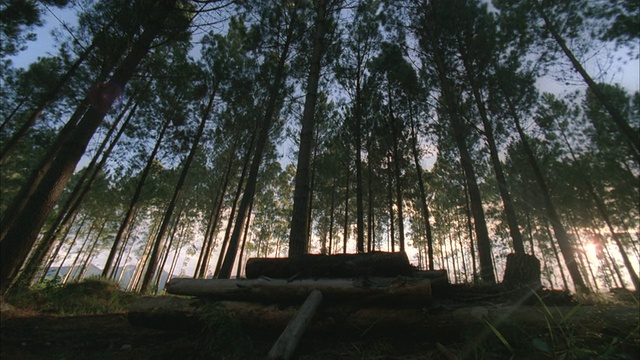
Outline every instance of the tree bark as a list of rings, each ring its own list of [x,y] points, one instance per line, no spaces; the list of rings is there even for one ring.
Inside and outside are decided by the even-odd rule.
[[[321,292],[317,290],[313,290],[276,342],[268,353],[268,359],[281,359],[288,360],[292,357],[299,342],[304,332],[316,313],[316,312],[322,301],[323,296]]]
[[[577,265],[575,251],[567,233],[562,223],[554,205],[543,175],[541,170],[538,165],[533,152],[527,140],[523,129],[520,123],[519,117],[510,98],[503,90],[508,109],[513,119],[528,160],[533,171],[544,201],[547,216],[551,224],[571,278],[575,286],[577,291],[589,293],[589,290],[584,281]]]
[[[123,237],[129,227],[136,212],[137,205],[141,195],[146,179],[150,172],[165,133],[172,119],[166,118],[163,124],[153,149],[142,172],[139,180],[124,217],[119,227],[110,251],[104,266],[102,274],[103,277],[112,278],[114,271],[113,265],[114,259],[122,242]]]
[[[393,253],[379,252],[372,252],[360,254],[340,254],[327,256],[323,255],[307,254],[294,258],[252,258],[247,261],[245,274],[250,280],[264,276],[271,278],[283,278],[287,279],[292,277],[303,278],[315,277],[346,278],[360,276],[397,276],[402,275],[411,276],[415,269],[411,265],[406,254],[402,252]]]
[[[314,143],[314,133],[319,80],[325,49],[326,24],[330,16],[329,1],[325,0],[313,1],[316,9],[316,17],[313,35],[313,47],[310,62],[310,67],[307,82],[305,101],[301,123],[300,141],[295,178],[294,200],[289,242],[289,257],[299,256],[308,252],[309,225],[311,194],[311,161]]]
[[[266,303],[294,304],[303,302],[310,292],[314,290],[319,290],[323,293],[326,305],[353,304],[364,306],[385,306],[389,307],[422,306],[428,305],[432,299],[431,294],[431,283],[429,279],[398,277],[393,278],[389,277],[379,278],[374,278],[363,279],[320,279],[310,280],[306,279],[291,281],[265,278],[249,280],[207,279],[197,279],[175,278],[168,283],[166,291],[170,294],[188,296],[195,296],[216,301],[227,300]]]
[[[153,245],[148,264],[148,267],[143,279],[141,290],[142,293],[147,293],[151,291],[152,281],[157,270],[157,264],[160,255],[163,239],[173,213],[187,176],[192,162],[194,158],[204,131],[206,123],[209,117],[213,107],[213,103],[217,93],[219,82],[215,82],[207,106],[203,114],[189,153],[186,159],[177,184],[172,197],[168,205],[159,230]]]
[[[274,74],[273,82],[269,91],[268,100],[260,128],[260,132],[258,136],[255,150],[245,188],[236,219],[232,235],[230,239],[229,246],[224,257],[224,260],[218,278],[229,278],[231,274],[236,257],[249,206],[253,199],[256,189],[259,172],[267,142],[269,138],[269,132],[276,113],[281,88],[286,77],[285,67],[287,59],[293,40],[294,29],[297,22],[295,13],[293,17],[288,25],[283,47],[279,57],[277,67]]]

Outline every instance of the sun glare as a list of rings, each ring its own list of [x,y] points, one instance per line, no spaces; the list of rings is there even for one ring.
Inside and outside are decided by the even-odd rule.
[[[585,245],[585,251],[588,257],[591,258],[596,258],[597,256],[597,245],[594,243],[589,243]]]

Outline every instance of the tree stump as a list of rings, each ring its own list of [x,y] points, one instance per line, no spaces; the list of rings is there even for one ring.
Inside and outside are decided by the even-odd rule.
[[[530,287],[535,290],[541,289],[541,278],[540,261],[534,256],[527,254],[512,253],[507,255],[507,260],[505,272],[503,280],[504,285],[511,288],[526,287]]]

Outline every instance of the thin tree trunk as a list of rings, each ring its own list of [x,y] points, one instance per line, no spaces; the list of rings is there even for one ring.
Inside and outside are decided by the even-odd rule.
[[[147,293],[151,290],[152,280],[155,274],[158,258],[160,254],[161,245],[168,226],[184,184],[192,162],[194,158],[204,131],[207,120],[213,108],[213,103],[217,93],[219,82],[215,82],[207,106],[203,114],[189,153],[183,166],[180,177],[176,186],[172,197],[168,205],[159,231],[153,245],[153,248],[150,254],[148,269],[144,276],[141,289],[141,293]]]
[[[513,242],[513,248],[516,254],[525,254],[524,243],[519,228],[512,198],[508,189],[506,179],[499,156],[499,151],[495,139],[493,128],[480,93],[479,85],[469,60],[465,51],[461,49],[464,66],[466,71],[467,79],[472,90],[473,97],[481,119],[482,120],[484,133],[489,148],[490,158],[492,163],[504,209],[511,238]]]
[[[82,245],[75,258],[69,270],[65,275],[64,279],[62,280],[62,284],[66,284],[71,277],[72,273],[75,269],[78,261],[90,239],[92,230],[94,229],[94,223],[88,233],[85,239],[82,244]],[[96,234],[96,239],[99,239],[103,231],[106,226],[106,221],[103,221],[102,225],[97,235]],[[79,274],[79,272],[76,273]]]
[[[292,44],[295,24],[297,22],[295,13],[293,17],[288,25],[287,32],[284,42],[283,48],[279,58],[277,67],[274,74],[273,82],[269,91],[269,95],[256,146],[246,185],[235,222],[234,228],[218,278],[229,278],[231,274],[239,246],[241,234],[244,227],[249,206],[253,199],[257,183],[259,172],[267,142],[269,138],[270,128],[276,113],[279,98],[282,85],[286,77],[285,67],[290,48]]]
[[[227,251],[233,226],[233,221],[237,205],[241,195],[245,177],[249,168],[249,162],[251,158],[251,153],[255,139],[255,133],[252,134],[250,142],[246,149],[242,171],[237,186],[235,194],[229,215],[229,218],[227,223],[227,227],[221,248],[216,266],[214,270],[214,277],[218,277],[221,268],[224,261],[225,253]],[[252,198],[250,202],[254,202]]]
[[[141,196],[144,185],[151,170],[165,133],[172,119],[168,117],[164,122],[159,133],[153,149],[149,157],[141,174],[135,190],[129,203],[126,214],[121,222],[103,269],[102,276],[110,278],[114,275],[114,271],[113,262],[119,247],[121,246],[122,239],[127,230],[130,226],[138,207],[138,203]]]
[[[390,161],[389,157],[387,157],[387,163],[388,185],[388,198],[389,220],[389,229],[390,227],[389,236],[389,241],[391,249],[391,252],[395,252],[395,238],[394,219],[395,217],[393,207],[393,192],[392,187],[393,189],[392,173]]]
[[[614,122],[618,127],[628,142],[632,154],[636,161],[640,164],[640,138],[638,138],[638,132],[633,130],[624,118],[619,109],[615,107],[607,96],[598,85],[591,77],[571,51],[553,23],[548,17],[539,1],[535,0],[534,3],[536,10],[544,22],[546,28],[572,64],[574,68],[580,75],[598,100],[609,114]]]
[[[345,201],[344,221],[343,224],[343,253],[346,254],[347,252],[347,246],[349,235],[349,209],[350,187],[350,172],[347,170],[346,176]],[[349,166],[347,161],[347,163],[347,169]]]
[[[577,291],[582,292],[589,292],[588,288],[585,284],[576,262],[576,258],[575,251],[571,243],[568,235],[561,221],[553,202],[545,180],[541,170],[536,161],[533,151],[529,145],[528,141],[520,123],[519,117],[509,96],[503,89],[503,94],[509,111],[513,119],[528,160],[540,189],[544,201],[546,213],[553,229],[568,270]]]
[[[611,235],[619,250],[621,256],[626,267],[633,284],[636,291],[640,291],[640,281],[638,275],[634,269],[633,265],[626,252],[622,242],[615,230],[610,219],[605,203],[598,195],[590,182],[586,178],[585,180],[587,184],[589,193],[596,204],[598,212],[604,221]]]
[[[234,142],[232,148],[229,150],[227,166],[222,180],[222,184],[212,207],[208,228],[203,241],[203,245],[194,276],[196,278],[202,278],[206,277],[214,247],[217,230],[224,200],[224,199],[231,176],[231,172],[234,161],[237,144],[239,143],[240,137],[237,137]],[[219,258],[222,257],[222,250]],[[248,151],[246,157],[248,159]]]
[[[171,252],[171,247],[176,236],[182,215],[183,211],[181,209],[176,217],[174,224],[170,232],[169,241],[165,245],[161,254],[161,259],[158,264],[155,277],[153,280],[152,288],[158,289],[155,291],[159,291],[159,284],[161,280],[169,253]],[[186,226],[183,226],[183,235],[186,228]]]
[[[146,29],[141,35],[136,45],[115,71],[109,82],[95,86],[90,93],[89,97],[93,99],[92,105],[69,136],[60,146],[62,150],[48,168],[24,205],[0,238],[0,292],[3,296],[11,286],[35,241],[46,219],[61,195],[77,164],[84,153],[89,142],[108,111],[116,99],[121,95],[122,87],[126,85],[134,73],[138,65],[149,51],[153,41],[162,28],[161,24],[155,24]],[[173,1],[168,1],[162,5],[172,5]],[[159,11],[164,12],[165,8],[161,5]]]
[[[562,263],[558,252],[554,240],[553,242],[553,237],[549,228],[547,224],[545,227],[549,241],[549,243],[551,247],[558,265],[558,268],[560,272],[562,281],[564,286],[564,290],[568,291],[569,289],[568,283],[563,269],[563,265]]]
[[[53,277],[54,279],[58,277],[63,266],[71,252],[76,243],[81,231],[85,221],[88,217],[89,216],[85,216],[81,224],[78,228],[75,235],[60,264],[56,272]],[[93,224],[90,226],[88,234],[90,234],[92,231],[95,224],[91,223]]]
[[[248,236],[251,221],[251,217],[253,208],[253,202],[252,202],[249,208],[248,214],[247,216],[248,218],[246,226],[245,226],[243,238],[240,250],[240,252],[238,260],[238,264],[236,274],[236,278],[241,278],[242,262],[246,243]]]
[[[430,221],[430,212],[427,203],[427,199],[425,187],[422,175],[423,171],[420,162],[418,151],[418,139],[413,116],[413,109],[411,101],[409,105],[410,115],[410,120],[412,144],[412,150],[414,162],[416,170],[420,195],[420,204],[422,208],[422,214],[425,225],[426,240],[426,245],[428,265],[428,270],[434,270],[433,249],[432,231]]]
[[[335,198],[336,190],[335,182],[331,194],[331,206],[330,215],[329,236],[329,240],[328,255],[334,254],[333,253],[333,246],[334,242],[333,237],[334,233],[335,211]]]
[[[71,230],[71,226],[66,229],[64,234],[58,239],[58,245],[56,246],[54,251],[50,253],[45,264],[40,267],[40,273],[35,276],[33,284],[30,284],[31,286],[36,283],[44,280],[48,272],[58,255],[60,250],[64,243],[64,241],[68,236]],[[78,213],[76,213],[72,219],[71,224],[75,223]]]
[[[444,57],[435,39],[431,39],[433,45],[436,50],[434,52],[434,58],[445,103],[445,110],[449,116],[454,138],[460,157],[460,162],[465,175],[474,223],[480,263],[480,276],[485,283],[492,284],[496,283],[493,267],[493,261],[491,253],[491,243],[488,232],[480,191],[479,189],[472,159],[468,149],[466,137],[467,131],[459,114],[459,106],[450,76]]]

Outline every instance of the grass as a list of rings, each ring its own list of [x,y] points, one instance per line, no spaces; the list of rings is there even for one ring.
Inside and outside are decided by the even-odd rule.
[[[485,319],[485,323],[502,347],[508,351],[509,357],[516,358],[533,354],[535,358],[560,359],[633,359],[640,350],[640,324],[636,324],[635,328],[621,328],[609,325],[593,326],[594,319],[587,319],[581,314],[585,306],[601,307],[603,312],[611,311],[610,306],[634,306],[628,300],[623,302],[608,295],[594,294],[580,298],[578,304],[568,309],[561,309],[554,306],[547,305],[541,296],[536,292],[532,291],[533,296],[537,299],[540,316],[544,318],[545,329],[527,328],[518,324],[496,322],[492,323],[489,319]],[[480,347],[495,347],[491,339],[485,339]],[[634,307],[638,308],[637,298]]]
[[[136,294],[123,292],[115,282],[97,277],[91,277],[81,282],[62,285],[56,280],[48,280],[38,284],[31,288],[19,288],[12,292],[7,299],[9,303],[22,309],[57,315],[90,315],[112,313],[122,313],[128,310],[128,306],[139,296]]]

